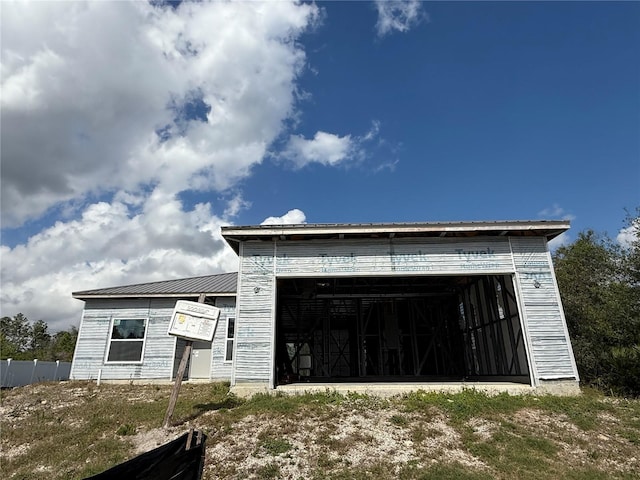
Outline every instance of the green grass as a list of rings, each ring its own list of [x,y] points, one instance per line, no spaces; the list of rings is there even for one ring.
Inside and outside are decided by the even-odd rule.
[[[294,448],[288,440],[281,438],[274,438],[268,435],[262,435],[256,451],[259,454],[263,452],[269,455],[275,456],[287,453]]]
[[[416,392],[389,400],[358,394],[341,395],[329,392],[293,396],[257,395],[247,401],[231,395],[227,384],[183,384],[173,418],[174,437],[194,426],[209,435],[207,465],[203,478],[303,478],[326,479],[519,479],[557,478],[575,479],[634,478],[635,471],[624,467],[634,460],[640,468],[640,400],[606,397],[591,389],[576,397],[488,395],[471,390],[456,394]],[[3,413],[0,417],[3,479],[79,479],[95,474],[132,457],[137,436],[161,427],[172,386],[115,385],[80,382],[30,386],[1,392]],[[395,457],[409,450],[411,455],[398,464]],[[225,456],[212,457],[215,447]]]

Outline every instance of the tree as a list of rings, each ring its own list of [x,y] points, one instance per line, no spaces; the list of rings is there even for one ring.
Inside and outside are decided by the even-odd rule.
[[[29,348],[32,334],[32,329],[26,316],[21,313],[19,313],[13,317],[2,317],[0,320],[0,353],[3,358],[26,359],[25,356]]]
[[[577,365],[583,382],[618,393],[640,395],[640,278],[639,274],[640,244],[638,238],[640,217],[627,217],[627,226],[637,235],[629,247],[619,245],[607,237],[590,230],[580,233],[572,244],[558,248],[554,255],[554,265]]]
[[[51,341],[51,336],[48,332],[48,325],[42,320],[37,320],[32,327],[32,332],[30,344],[30,350],[34,358],[49,360]]]
[[[72,326],[69,330],[58,332],[52,336],[48,331],[48,324],[42,320],[38,320],[31,325],[27,317],[20,313],[12,317],[2,317],[0,321],[0,358],[4,359],[11,358],[15,360],[29,360],[36,359],[46,361],[71,361],[73,356],[78,333],[77,328]]]
[[[51,355],[55,360],[66,361],[70,362],[72,360],[79,330],[73,325],[69,330],[56,333],[52,339]]]

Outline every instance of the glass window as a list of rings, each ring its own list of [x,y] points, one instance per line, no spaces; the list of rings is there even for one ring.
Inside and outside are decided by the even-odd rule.
[[[114,319],[113,322],[107,356],[107,362],[138,362],[142,361],[147,321],[146,319]]]
[[[226,344],[225,361],[232,361],[233,355],[233,347],[235,331],[235,318],[228,318],[227,321],[226,340]]]

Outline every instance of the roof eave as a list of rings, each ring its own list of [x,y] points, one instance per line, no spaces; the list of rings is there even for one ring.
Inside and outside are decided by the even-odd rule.
[[[224,297],[234,297],[238,294],[235,292],[205,292],[195,293],[191,292],[185,293],[170,293],[164,294],[160,293],[154,294],[135,293],[121,294],[116,293],[110,294],[100,293],[102,294],[92,294],[88,292],[73,292],[71,297],[81,300],[94,299],[137,298],[143,299],[146,298],[177,298],[192,297],[196,298],[203,294],[207,296]]]
[[[550,240],[554,238],[570,228],[570,221],[543,220],[533,221],[464,222],[403,223],[385,224],[307,224],[285,225],[231,226],[222,227],[222,235],[232,248],[238,253],[240,242],[254,239],[271,240],[285,240],[293,236],[300,240],[309,239],[315,236],[346,238],[361,238],[367,236],[446,236],[450,234],[481,234],[516,235],[530,234],[543,236]]]

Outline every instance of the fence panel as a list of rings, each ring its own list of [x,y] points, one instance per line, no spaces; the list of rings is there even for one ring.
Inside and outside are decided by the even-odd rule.
[[[18,361],[9,359],[0,361],[0,376],[2,388],[17,387],[39,382],[68,380],[71,367],[71,362],[29,360],[25,361]]]

